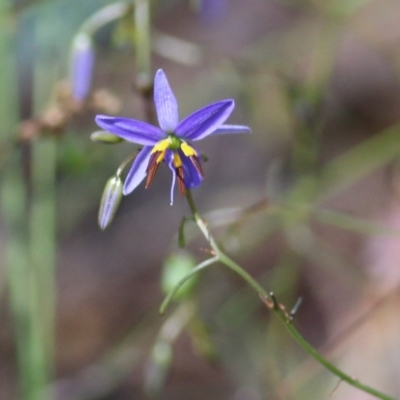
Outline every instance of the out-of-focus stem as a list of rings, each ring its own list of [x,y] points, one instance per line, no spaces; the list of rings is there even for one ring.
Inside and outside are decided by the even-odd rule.
[[[17,96],[15,71],[14,42],[14,21],[10,13],[11,0],[2,0],[0,3],[0,54],[2,61],[0,64],[0,142],[2,143],[11,136],[18,118],[17,113],[16,102]],[[4,158],[4,154],[0,154],[0,158]]]
[[[135,29],[134,32],[134,39],[136,54],[136,86],[142,98],[143,102],[144,113],[148,122],[153,123],[155,122],[155,114],[154,105],[152,100],[153,84],[151,66],[151,25],[150,4],[150,0],[134,0],[134,11],[133,16]]]
[[[52,394],[47,390],[45,390],[53,377],[54,367],[56,288],[55,262],[56,254],[55,209],[57,137],[44,135],[31,143],[30,172],[30,187],[31,187],[28,225],[29,239],[30,281],[30,294],[29,298],[30,310],[30,322],[32,326],[32,364],[36,371],[37,387],[33,399],[48,400],[52,398]],[[34,91],[33,112],[40,112],[47,103],[53,86],[59,80],[59,66],[55,62],[50,68],[43,64],[43,58],[36,58],[34,64],[33,83]],[[35,41],[40,43],[47,33],[42,25],[37,24],[34,29]]]
[[[53,375],[55,307],[56,300],[55,279],[55,255],[56,249],[55,226],[55,181],[56,159],[56,138],[46,138],[35,143],[32,147],[31,177],[32,189],[30,216],[30,240],[31,296],[30,300],[33,331],[36,338],[35,342],[37,358],[37,368],[41,370],[41,378],[44,388]]]
[[[136,54],[137,76],[137,84],[139,88],[149,86],[151,86],[152,79],[151,70],[151,46],[150,23],[150,4],[149,0],[135,0],[134,3],[135,6],[134,11],[135,33]]]
[[[31,326],[28,322],[30,313],[29,306],[29,264],[27,250],[27,237],[24,229],[26,210],[26,193],[19,156],[16,154],[8,164],[1,183],[1,208],[2,216],[6,226],[5,255],[4,262],[6,266],[8,286],[11,310],[13,318],[18,366],[20,392],[21,398],[28,399],[34,380],[34,373],[31,362]]]
[[[128,11],[130,7],[130,2],[116,2],[102,8],[98,11],[89,17],[81,26],[80,30],[90,35],[92,35],[99,29],[110,22],[111,22],[124,16]]]
[[[30,395],[35,384],[35,372],[31,362],[32,357],[31,326],[29,322],[30,311],[28,298],[30,294],[29,279],[29,262],[27,250],[28,240],[25,227],[27,194],[22,169],[21,153],[17,152],[7,157],[7,161],[2,167],[0,208],[6,231],[6,237],[4,243],[4,257],[3,261],[6,268],[6,274],[10,305],[14,324],[20,392],[19,397],[25,399],[33,399]],[[11,11],[11,1],[3,0],[0,4],[0,57],[2,61],[0,65],[0,139],[2,144],[10,139],[16,128],[18,119],[16,70],[14,48],[14,32],[15,26]],[[4,161],[7,155],[0,153],[0,158]],[[0,148],[4,151],[4,147]]]

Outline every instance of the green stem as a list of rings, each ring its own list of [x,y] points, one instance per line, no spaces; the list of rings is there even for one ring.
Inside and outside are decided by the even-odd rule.
[[[121,164],[118,168],[116,174],[116,176],[120,177],[122,173],[129,163],[130,163],[136,158],[139,153],[140,150],[130,154]]]
[[[33,393],[37,387],[36,368],[32,361],[32,326],[30,322],[30,275],[28,247],[28,237],[26,231],[27,191],[23,173],[23,153],[16,148],[8,149],[2,145],[0,157],[2,161],[1,190],[0,206],[6,230],[6,237],[4,243],[4,255],[2,260],[5,266],[9,300],[13,320],[18,371],[19,392],[17,397],[26,400],[33,400]],[[17,85],[15,51],[15,19],[11,9],[12,4],[11,0],[0,1],[0,57],[3,61],[0,66],[0,140],[2,144],[9,142],[14,135],[18,122]],[[10,150],[11,154],[6,153]]]
[[[194,219],[199,228],[209,243],[219,261],[221,262],[231,269],[236,273],[242,277],[251,286],[257,291],[259,295],[265,298],[269,297],[268,293],[264,289],[243,269],[236,263],[227,256],[225,254],[219,247],[208,228],[206,224],[202,219],[199,214],[196,207],[190,190],[186,190],[186,198],[187,200]]]
[[[34,346],[35,356],[33,362],[35,362],[38,379],[43,387],[48,384],[53,372],[54,346],[54,336],[56,292],[55,285],[55,257],[56,249],[55,226],[55,183],[56,161],[56,138],[44,138],[32,144],[32,161],[31,165],[32,187],[32,200],[30,212],[30,246],[31,268],[31,295],[30,299]],[[39,399],[51,398],[41,393]]]
[[[134,32],[134,39],[136,55],[136,87],[142,98],[143,104],[143,109],[147,122],[154,123],[156,119],[154,105],[152,97],[153,89],[153,82],[151,68],[151,23],[150,0],[134,0],[134,11],[133,16],[135,29]]]
[[[123,2],[116,2],[112,4],[106,6],[102,8],[89,17],[82,25],[79,31],[84,32],[91,36],[95,34],[98,30],[107,24],[124,16],[128,12],[130,8],[130,3],[121,1]]]
[[[0,54],[2,61],[0,68],[0,139],[1,143],[9,139],[15,128],[15,124],[17,121],[17,101],[16,80],[15,43],[14,35],[15,25],[15,21],[11,13],[11,0],[0,1]],[[2,158],[7,155],[1,154]]]
[[[180,248],[181,248],[185,247],[185,240],[184,229],[185,225],[188,220],[193,220],[193,217],[190,217],[184,216],[181,221],[178,232],[178,243]]]
[[[134,10],[135,34],[136,52],[136,59],[138,79],[137,83],[139,88],[151,86],[152,79],[151,74],[151,48],[150,25],[150,7],[149,0],[134,0],[135,7]]]
[[[4,172],[1,188],[1,209],[6,226],[7,232],[5,243],[4,262],[6,266],[7,284],[15,334],[15,341],[18,369],[19,397],[25,400],[29,399],[35,379],[34,367],[31,361],[31,327],[28,322],[30,314],[29,299],[29,263],[27,251],[27,238],[25,226],[27,194],[22,173],[20,154],[14,154]]]
[[[160,314],[164,314],[166,309],[171,301],[175,294],[184,283],[194,275],[202,270],[207,267],[219,261],[219,257],[213,257],[211,258],[206,260],[199,264],[194,268],[177,283],[174,288],[168,295],[163,302],[160,308]]]
[[[354,387],[383,400],[393,400],[395,399],[369,386],[362,383],[346,374],[332,364],[307,342],[293,324],[291,319],[282,305],[277,302],[274,296],[261,287],[245,270],[227,256],[220,248],[213,237],[206,224],[200,216],[195,205],[191,192],[187,189],[186,194],[186,198],[194,219],[199,228],[215,253],[215,258],[206,261],[213,260],[212,263],[219,261],[239,275],[258,293],[261,298],[271,301],[269,308],[275,312],[292,336],[302,348],[306,351],[317,361],[333,374],[342,380]],[[181,280],[186,281],[186,277]],[[168,304],[165,300],[163,304]]]
[[[395,400],[394,398],[387,395],[361,382],[356,379],[351,377],[336,367],[327,360],[315,349],[307,342],[290,321],[286,321],[286,317],[282,311],[278,312],[280,317],[283,321],[287,329],[300,346],[302,346],[311,356],[332,373],[342,380],[346,382],[352,386],[372,395],[379,399],[386,400]]]

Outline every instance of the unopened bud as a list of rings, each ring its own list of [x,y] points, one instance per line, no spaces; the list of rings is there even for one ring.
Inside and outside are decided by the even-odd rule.
[[[112,176],[107,182],[104,189],[101,201],[98,218],[98,222],[101,229],[104,230],[110,225],[113,219],[121,201],[123,195],[122,190],[123,185],[122,181],[119,176]]]
[[[107,144],[115,144],[119,143],[123,141],[123,139],[109,132],[105,131],[96,131],[91,134],[90,137],[92,141],[99,142]]]
[[[71,73],[72,92],[74,100],[83,101],[87,96],[91,86],[92,78],[95,56],[91,36],[84,32],[80,32],[75,37],[73,41],[72,48]]]

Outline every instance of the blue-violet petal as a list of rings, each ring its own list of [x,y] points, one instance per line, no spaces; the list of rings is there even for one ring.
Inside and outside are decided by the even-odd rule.
[[[153,146],[146,146],[140,151],[138,155],[134,161],[130,170],[125,180],[123,190],[123,194],[126,195],[130,194],[143,180],[147,174],[146,172],[148,165],[151,153]]]
[[[178,104],[174,94],[171,89],[166,76],[163,70],[159,69],[155,75],[154,90],[154,100],[158,118],[159,124],[162,130],[170,133],[174,132],[177,125],[179,121],[178,110]]]
[[[163,131],[156,127],[147,123],[127,118],[102,115],[97,115],[95,119],[96,123],[103,129],[112,133],[130,142],[146,146],[155,144],[160,140],[166,136]]]
[[[230,115],[234,108],[234,100],[224,100],[206,106],[194,112],[180,122],[176,128],[176,134],[180,137],[190,140],[201,140],[219,128]]]
[[[227,125],[223,124],[213,132],[212,131],[211,135],[230,134],[236,134],[251,133],[251,129],[247,126],[237,125]]]

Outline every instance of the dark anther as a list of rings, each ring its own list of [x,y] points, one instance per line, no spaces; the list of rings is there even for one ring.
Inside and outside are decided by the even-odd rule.
[[[178,180],[178,184],[180,192],[181,195],[184,196],[186,192],[186,189],[184,181],[184,172],[182,167],[177,167],[176,170]]]
[[[204,177],[204,172],[200,161],[198,157],[196,156],[190,156],[190,160],[197,171],[201,176],[202,177]]]
[[[145,188],[148,188],[152,182],[157,171],[159,166],[159,164],[157,161],[157,159],[161,153],[162,152],[156,152],[151,155],[146,171],[147,173],[146,185],[145,183]]]

